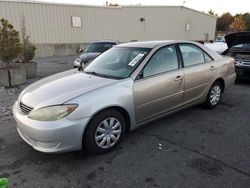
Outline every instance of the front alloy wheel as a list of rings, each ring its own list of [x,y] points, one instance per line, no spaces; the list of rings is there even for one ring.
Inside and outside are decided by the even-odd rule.
[[[110,148],[116,144],[120,137],[122,132],[122,127],[120,122],[118,119],[111,117],[113,118],[107,118],[100,123],[96,130],[95,137],[96,144],[101,148],[106,149],[106,148]]]
[[[88,125],[85,132],[83,140],[83,145],[84,149],[86,149],[91,153],[99,154],[106,153],[114,149],[118,146],[120,142],[125,131],[126,123],[125,125],[125,120],[121,113],[116,110],[112,109],[108,109],[108,110],[103,111],[94,116],[93,118]]]

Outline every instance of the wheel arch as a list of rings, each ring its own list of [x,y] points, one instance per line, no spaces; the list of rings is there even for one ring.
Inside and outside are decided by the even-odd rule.
[[[100,113],[104,111],[112,109],[117,111],[124,117],[126,124],[126,128],[125,132],[129,132],[131,129],[131,119],[129,114],[127,110],[124,108],[120,106],[108,106],[110,107],[106,107],[99,110],[94,113],[89,120],[82,135],[82,143],[84,140],[84,138],[87,131],[85,130],[87,130],[89,125],[93,118],[99,114]]]
[[[217,81],[218,82],[221,84],[222,88],[222,92],[224,92],[225,86],[225,82],[223,78],[217,78],[213,83]]]

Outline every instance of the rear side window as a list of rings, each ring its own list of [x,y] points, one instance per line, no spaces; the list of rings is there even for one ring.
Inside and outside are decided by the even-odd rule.
[[[205,53],[203,51],[204,54],[205,62],[209,62],[213,61],[213,59]]]
[[[207,62],[212,61],[211,57],[210,57],[198,47],[192,44],[181,44],[179,45],[180,49],[183,59],[184,63],[184,67],[186,67],[190,66]]]

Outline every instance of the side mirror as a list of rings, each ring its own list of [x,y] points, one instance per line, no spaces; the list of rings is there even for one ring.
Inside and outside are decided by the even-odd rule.
[[[79,52],[81,53],[85,50],[82,49],[80,49]]]
[[[137,76],[136,80],[137,79],[139,79],[143,78],[143,71],[141,71]]]
[[[76,62],[75,65],[75,67],[80,68],[81,66],[81,62]]]
[[[82,68],[82,64],[80,59],[78,57],[74,62],[74,67],[80,69]]]

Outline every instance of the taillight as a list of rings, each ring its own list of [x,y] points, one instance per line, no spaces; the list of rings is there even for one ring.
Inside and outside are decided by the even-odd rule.
[[[235,67],[236,63],[235,59],[232,59],[228,65],[227,73],[230,74],[235,73]]]

